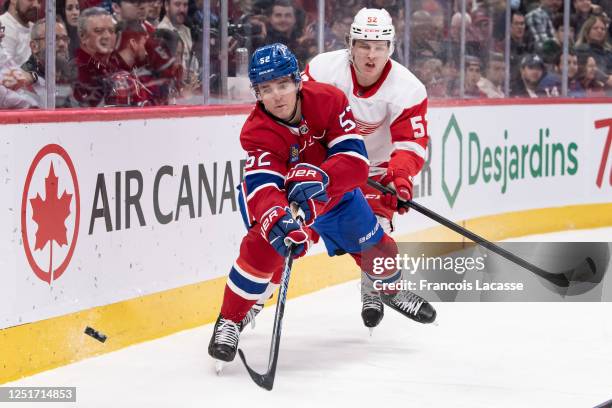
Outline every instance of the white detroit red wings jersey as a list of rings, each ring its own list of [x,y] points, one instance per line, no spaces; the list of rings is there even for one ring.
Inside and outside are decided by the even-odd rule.
[[[392,153],[396,151],[404,151],[410,154],[409,172],[413,177],[420,171],[426,158],[426,151],[428,139],[426,115],[427,111],[427,98],[425,86],[407,68],[392,60],[388,61],[379,80],[373,85],[364,89],[358,85],[353,67],[349,60],[348,50],[339,50],[318,55],[308,64],[302,76],[305,81],[312,80],[337,86],[347,96],[359,129],[364,138],[371,166],[370,176],[378,175],[385,172]]]

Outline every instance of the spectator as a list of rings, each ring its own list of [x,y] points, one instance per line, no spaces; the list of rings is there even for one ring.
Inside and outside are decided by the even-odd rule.
[[[2,85],[0,85],[0,109],[24,109],[36,107],[38,106],[35,103],[24,95],[13,91],[9,89]]]
[[[554,52],[554,57],[561,51],[563,42],[564,34],[564,17],[562,14],[558,14],[553,20],[553,26],[555,30],[555,39],[558,46],[558,52]],[[576,23],[576,19],[574,16],[570,16],[569,23],[569,32],[568,36],[569,40],[569,47],[573,48],[575,43]]]
[[[316,38],[306,38],[300,41],[300,45],[296,51],[296,56],[301,65],[305,67],[309,63],[312,58],[318,54],[318,46]]]
[[[39,0],[6,0],[4,5],[5,13],[0,16],[0,22],[5,28],[4,37],[2,46],[8,56],[15,64],[20,65],[24,63],[29,58],[31,53],[29,45],[30,39],[30,29],[33,23],[38,19],[41,5]]]
[[[600,15],[589,17],[580,31],[576,45],[576,52],[579,56],[589,55],[593,57],[600,68],[605,71],[608,75],[612,74],[612,46],[608,41],[606,32],[607,22],[606,17]]]
[[[491,19],[490,18],[487,11],[481,8],[473,12],[471,16],[472,18],[472,29],[478,44],[478,51],[472,55],[479,57],[481,61],[485,61],[491,49],[492,35]]]
[[[175,103],[175,99],[179,94],[182,81],[182,66],[178,57],[178,50],[179,44],[182,44],[177,34],[171,30],[161,29],[157,29],[151,38],[146,42],[147,56],[147,63],[146,68],[149,72],[149,78],[142,78],[144,85],[152,92],[152,103],[156,105],[166,105],[170,103]]]
[[[163,0],[151,0],[147,5],[147,10],[146,19],[153,27],[157,27],[160,22],[160,17],[163,4]],[[203,13],[199,8],[196,12]]]
[[[128,22],[135,21],[142,22],[146,19],[147,13],[146,4],[144,0],[112,0],[112,6],[113,16],[116,22]]]
[[[555,59],[554,70],[555,71],[547,72],[538,85],[538,94],[544,94],[550,97],[557,97],[562,95],[562,82],[563,64],[562,53],[558,53]],[[570,50],[568,57],[568,96],[573,97],[582,97],[586,96],[584,89],[577,79],[578,64],[578,60],[575,52]]]
[[[535,98],[539,97],[538,91],[538,84],[543,77],[546,70],[543,59],[538,54],[526,54],[521,61],[520,73],[520,77],[512,81],[510,88],[510,95],[513,97],[526,97]]]
[[[131,71],[134,69],[145,65],[147,57],[146,44],[149,36],[145,28],[137,21],[125,21],[117,24],[117,33],[118,33],[116,50],[119,70]]]
[[[432,15],[426,11],[420,10],[413,13],[411,23],[410,52],[410,61],[416,63],[422,59],[436,58],[440,59],[444,59],[444,50],[441,41],[436,37],[436,33]]]
[[[188,0],[165,0],[164,5],[166,14],[158,26],[158,29],[167,29],[177,33],[183,45],[182,59],[181,60],[183,71],[190,82],[193,76],[198,70],[198,59],[194,57],[192,36],[190,28],[185,25],[187,14],[188,4]]]
[[[506,67],[503,54],[497,53],[491,53],[489,57],[487,66],[486,77],[482,77],[478,82],[478,88],[489,98],[502,98],[505,96],[504,91],[505,67]]]
[[[446,58],[448,64],[455,68],[459,66],[461,44],[460,37],[462,17],[461,13],[455,13],[451,19],[449,38],[447,45]],[[466,55],[479,55],[480,51],[480,45],[477,39],[477,37],[472,27],[472,20],[469,14],[465,14],[466,38],[465,51]]]
[[[604,12],[600,6],[593,4],[591,0],[573,0],[573,3],[572,3],[574,10],[573,16],[575,20],[575,28],[576,32],[580,32],[583,25],[590,16],[602,14]]]
[[[298,24],[296,10],[292,3],[288,0],[275,0],[268,12],[268,24],[267,35],[265,41],[266,44],[281,43],[286,45],[295,52],[301,47],[298,41],[302,34],[298,28]]]
[[[597,74],[598,68],[595,58],[593,56],[584,54],[582,55],[578,55],[578,66],[577,79],[585,90],[587,97],[600,97],[605,96],[605,83],[599,79]]]
[[[350,26],[352,23],[353,17],[349,15],[343,14],[338,15],[340,16],[335,17],[331,25],[330,30],[329,40],[330,41],[326,42],[325,49],[326,51],[330,51],[344,49],[346,48],[346,37],[349,32]]]
[[[540,0],[540,5],[526,15],[526,24],[534,40],[535,50],[539,52],[545,51],[547,47],[549,47],[555,43],[555,32],[552,22],[554,13],[557,12],[562,4],[562,1],[558,0]]]
[[[481,63],[480,59],[474,56],[465,56],[465,90],[464,94],[466,99],[477,98],[485,98],[488,96],[478,88],[478,83],[481,79]]]
[[[70,58],[74,58],[76,50],[79,46],[78,27],[78,19],[80,15],[80,8],[78,0],[56,0],[56,13],[63,21],[70,40],[69,47],[69,54]]]
[[[5,27],[0,20],[0,75],[3,70],[11,68],[17,66],[13,60],[11,59],[2,46],[2,42],[4,38],[5,34]]]
[[[511,15],[510,44],[510,75],[513,79],[519,76],[520,62],[525,55],[533,52],[533,42],[530,36],[526,30],[525,16],[517,11],[513,11]],[[498,48],[504,50],[504,43]]]
[[[448,85],[443,72],[443,65],[442,61],[436,58],[430,58],[428,59],[419,61],[415,68],[415,75],[422,81],[427,90],[427,94],[429,98],[434,98],[438,99],[447,97],[447,87]]]
[[[46,95],[45,80],[45,57],[46,51],[45,30],[46,24],[44,19],[36,22],[32,27],[30,44],[31,52],[31,57],[21,67],[26,74],[27,81],[26,86],[31,87],[38,100],[39,105],[43,105],[42,100]],[[69,37],[65,25],[59,18],[55,23],[56,39],[56,73],[55,80],[57,85],[69,85],[74,79],[74,75],[69,62]],[[56,96],[56,106],[61,107],[65,107],[70,105],[69,99],[70,93],[66,86],[58,87],[58,92]]]
[[[75,63],[79,73],[74,88],[74,97],[81,106],[97,107],[103,104],[105,97],[105,80],[117,70],[117,57],[113,52],[116,41],[116,33],[115,24],[110,13],[100,7],[93,7],[83,11],[79,18],[79,29],[80,47],[76,50]]]

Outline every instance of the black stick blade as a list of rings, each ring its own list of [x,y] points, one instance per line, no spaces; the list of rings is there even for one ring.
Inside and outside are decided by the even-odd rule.
[[[245,356],[242,350],[240,348],[238,352],[241,359],[250,376],[257,385],[269,391],[271,391],[273,387],[274,378],[268,375],[269,373],[264,374],[260,374],[253,370],[248,364]]]
[[[592,258],[586,257],[582,262],[572,269],[568,271],[563,273],[563,274],[569,281],[594,283],[596,284],[601,282],[605,273],[598,273],[596,265]]]
[[[552,274],[548,273],[545,275],[538,275],[542,277],[542,278],[559,287],[565,288],[569,287],[570,283],[570,281],[566,274]]]

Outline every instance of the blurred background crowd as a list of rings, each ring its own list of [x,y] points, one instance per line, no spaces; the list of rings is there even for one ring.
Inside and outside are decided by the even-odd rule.
[[[222,0],[55,0],[55,26],[47,29],[46,4],[40,0],[0,0],[0,108],[135,106],[241,102],[252,100],[245,72],[253,49],[276,41],[288,45],[298,57],[303,68],[317,53],[346,48],[346,36],[354,16],[361,7],[386,8],[393,17],[396,30],[396,46],[392,59],[407,66],[427,86],[429,98],[588,97],[612,96],[612,0],[568,0],[567,7],[562,0],[481,0]],[[55,32],[55,41],[46,41],[46,32]],[[55,49],[53,69],[46,69],[54,54],[46,48]],[[49,84],[46,71],[54,72],[53,84]],[[56,98],[45,98],[48,90],[54,92]]]

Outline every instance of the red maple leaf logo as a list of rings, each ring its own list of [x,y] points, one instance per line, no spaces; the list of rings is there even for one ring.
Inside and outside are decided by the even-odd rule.
[[[33,212],[32,219],[37,223],[38,227],[36,234],[35,250],[42,250],[49,241],[50,247],[49,273],[52,281],[53,273],[52,268],[53,240],[60,246],[67,245],[67,229],[64,223],[70,212],[70,204],[73,196],[64,191],[61,197],[58,198],[58,178],[54,172],[53,163],[51,163],[48,175],[45,179],[45,200],[43,200],[37,192],[36,198],[30,199]]]

